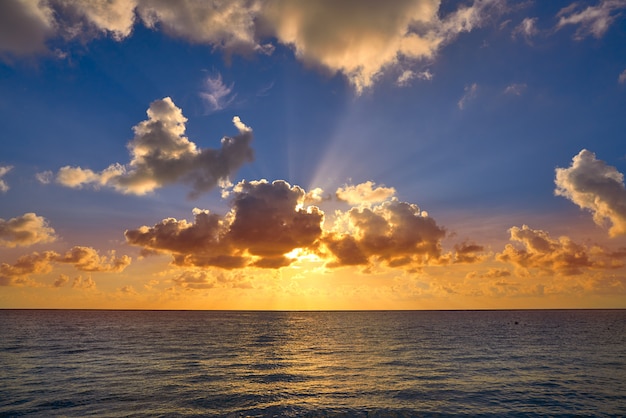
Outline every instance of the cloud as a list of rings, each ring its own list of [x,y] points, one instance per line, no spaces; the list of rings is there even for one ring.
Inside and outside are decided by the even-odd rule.
[[[557,29],[560,29],[567,25],[575,25],[577,28],[574,37],[579,40],[591,35],[597,38],[601,38],[619,15],[619,13],[622,9],[626,9],[626,0],[601,0],[597,6],[588,6],[583,9],[586,4],[574,3],[560,10],[556,16],[560,18],[557,24]]]
[[[353,265],[362,265],[381,264],[391,267],[413,267],[442,262],[441,241],[445,235],[445,230],[436,224],[435,220],[420,210],[419,206],[393,199],[370,208],[366,207],[353,208],[339,216],[336,224],[343,227],[337,226],[323,237],[323,242],[333,258],[328,265],[334,267]]]
[[[131,262],[131,257],[124,255],[118,258],[113,250],[106,256],[99,255],[97,250],[89,247],[75,246],[63,254],[52,251],[46,251],[41,253],[37,252],[19,257],[14,264],[4,263],[0,264],[0,285],[18,285],[28,283],[28,276],[32,274],[41,274],[51,272],[54,264],[70,264],[79,271],[92,272],[122,272]],[[64,284],[63,279],[59,278],[55,283],[55,286]]]
[[[476,263],[481,261],[485,259],[484,248],[483,246],[472,242],[463,242],[463,243],[454,245],[454,263]]]
[[[626,83],[626,69],[623,71],[622,71],[618,77],[618,81],[621,85],[622,84]]]
[[[522,83],[523,84],[514,83],[507,86],[504,91],[504,94],[511,95],[519,96],[526,90],[527,86],[526,84]]]
[[[416,72],[412,70],[404,70],[398,78],[396,82],[397,86],[404,87],[410,85],[411,80],[416,78],[422,80],[427,80],[429,81],[433,79],[434,75],[428,70],[423,71],[419,72]]]
[[[468,7],[463,6],[442,18],[438,14],[440,2],[436,0],[395,1],[391,3],[374,0],[364,1],[359,0],[337,2],[330,0],[310,2],[311,1],[279,1],[269,2],[262,12],[263,28],[276,37],[279,42],[293,47],[298,58],[310,65],[323,67],[333,72],[340,72],[345,75],[358,93],[373,85],[377,77],[387,69],[412,60],[432,60],[439,49],[452,40],[460,33],[470,31],[482,24],[488,15],[497,11],[505,3],[500,1],[477,1]]]
[[[35,176],[36,180],[42,184],[50,184],[54,179],[54,173],[51,171],[43,171],[45,172],[36,173]]]
[[[275,47],[271,42],[293,48],[296,57],[308,65],[334,73],[342,73],[358,93],[372,86],[380,74],[393,68],[409,69],[417,61],[431,61],[440,49],[463,32],[469,32],[482,25],[492,16],[500,14],[506,7],[505,0],[475,0],[471,6],[462,6],[442,17],[439,12],[440,0],[400,0],[389,3],[372,0],[317,1],[295,0],[263,1],[259,0],[207,1],[180,0],[175,2],[164,0],[117,0],[109,1],[51,0],[47,2],[19,1],[2,2],[5,27],[0,34],[0,50],[24,55],[47,51],[45,43],[48,39],[61,37],[65,39],[82,38],[87,40],[103,34],[119,41],[131,35],[133,26],[137,23],[195,43],[206,44],[230,54],[270,53]],[[405,73],[404,83],[408,81],[409,73]]]
[[[516,227],[510,228],[510,239],[515,244],[507,244],[502,252],[496,255],[497,260],[515,265],[525,271],[536,269],[545,274],[558,274],[568,276],[581,274],[586,270],[594,268],[601,269],[622,267],[624,259],[622,252],[609,252],[597,246],[590,248],[574,242],[568,237],[562,236],[557,239],[553,238],[545,231],[532,229],[523,224],[522,228]]]
[[[518,26],[513,29],[512,33],[512,37],[515,38],[519,36],[523,37],[528,42],[530,42],[530,39],[538,34],[539,30],[537,29],[536,24],[538,19],[536,18],[524,18]]]
[[[53,262],[71,264],[78,270],[89,272],[122,272],[131,262],[131,258],[126,255],[120,257],[116,257],[115,251],[110,251],[108,256],[100,256],[97,250],[90,247],[79,246],[75,246],[62,255],[55,255],[52,259]]]
[[[141,0],[138,5],[138,12],[146,26],[150,28],[159,28],[172,35],[183,38],[193,42],[210,44],[229,51],[246,52],[262,49],[255,38],[255,19],[260,11],[261,2],[245,0],[213,1],[200,2],[191,0],[185,0],[174,2],[166,0]]]
[[[8,185],[2,178],[5,175],[10,171],[12,170],[13,166],[0,166],[0,192],[6,192],[8,191],[10,187]]]
[[[193,268],[217,267],[224,269],[238,269],[249,267],[276,269],[293,264],[300,257],[294,254],[314,255],[317,260],[330,268],[357,265],[367,269],[378,266],[411,270],[426,265],[478,262],[484,258],[482,246],[472,243],[456,245],[454,253],[442,253],[441,242],[447,232],[415,204],[400,201],[393,196],[395,189],[375,186],[374,182],[340,188],[335,194],[353,207],[346,211],[335,210],[330,227],[325,225],[325,213],[317,206],[305,206],[311,201],[309,193],[280,179],[271,183],[262,181],[242,181],[234,187],[230,197],[231,210],[224,216],[195,208],[193,222],[168,218],[151,227],[145,226],[125,231],[125,236],[128,243],[142,248],[143,254],[161,253],[171,255],[173,264],[180,267]],[[185,284],[191,279],[186,276]],[[209,286],[202,280],[202,286]]]
[[[614,167],[607,165],[604,161],[596,159],[595,154],[583,148],[581,152],[573,157],[571,166],[567,168],[557,168],[555,182],[556,186],[555,195],[566,197],[581,208],[592,212],[594,221],[599,225],[604,225],[607,221],[610,225],[609,234],[613,237],[626,234],[626,189],[624,183],[624,176]]]
[[[79,276],[75,277],[72,283],[72,288],[89,290],[94,289],[95,289],[96,285],[95,281],[90,276],[83,278],[83,277],[79,275]]]
[[[142,121],[133,128],[135,135],[128,145],[131,161],[125,165],[115,163],[100,172],[95,172],[87,168],[64,166],[58,172],[55,179],[59,184],[69,187],[77,188],[87,185],[95,187],[110,187],[121,193],[141,195],[151,192],[158,188],[179,182],[190,185],[192,189],[191,195],[195,197],[223,183],[228,183],[231,175],[245,163],[253,160],[253,151],[250,145],[253,137],[252,129],[243,124],[237,116],[232,119],[239,132],[237,136],[221,138],[221,149],[200,149],[184,135],[186,119],[170,97],[152,102],[147,112],[148,120]],[[42,172],[43,180],[47,177]]]
[[[55,30],[54,12],[46,2],[36,1],[5,0],[0,2],[0,54],[25,55],[44,52],[46,51],[45,42],[48,37],[52,36]]]
[[[68,276],[64,274],[60,274],[58,278],[54,281],[53,286],[54,287],[62,287],[69,282],[69,276]]]
[[[199,93],[200,97],[209,105],[211,111],[215,112],[223,109],[229,105],[235,99],[236,95],[231,95],[234,83],[229,86],[227,86],[223,83],[221,74],[218,74],[215,78],[207,77],[205,81],[205,90]]]
[[[5,247],[12,248],[20,246],[28,246],[40,243],[45,243],[52,242],[56,239],[56,235],[54,229],[48,225],[46,219],[33,213],[25,213],[24,215],[6,220],[0,218],[0,247]]]
[[[472,85],[466,86],[465,85],[464,94],[458,102],[458,107],[462,110],[466,107],[467,103],[468,102],[474,99],[477,95],[478,87],[477,83],[473,83]]]
[[[397,191],[392,187],[379,186],[374,188],[375,184],[371,180],[357,185],[347,185],[338,189],[335,194],[339,200],[345,201],[351,205],[368,204],[382,202],[394,196]]]
[[[193,223],[171,218],[165,219],[153,227],[144,226],[134,230],[127,230],[125,234],[127,242],[132,245],[140,246],[149,252],[171,253],[174,257],[174,264],[181,266],[211,266],[229,269],[246,267],[252,265],[259,267],[270,268],[282,267],[292,262],[284,256],[296,248],[312,248],[321,234],[321,224],[323,220],[323,213],[315,206],[303,207],[306,195],[303,189],[279,180],[272,183],[263,180],[250,182],[242,181],[233,188],[232,199],[232,209],[225,217],[198,209],[194,210],[195,219]]]

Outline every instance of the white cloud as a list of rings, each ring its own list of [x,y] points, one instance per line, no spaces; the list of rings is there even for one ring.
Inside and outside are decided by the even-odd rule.
[[[459,33],[473,30],[482,24],[486,16],[497,11],[504,2],[495,0],[477,1],[470,7],[462,7],[442,18],[438,15],[440,2],[435,0],[381,2],[377,0],[364,1],[360,0],[337,2],[328,0],[324,1],[271,1],[263,11],[263,17],[269,32],[275,35],[279,42],[292,46],[300,59],[311,65],[324,67],[332,72],[342,72],[359,93],[373,85],[377,77],[387,69],[412,60],[431,60],[442,46],[455,38]]]
[[[504,90],[504,94],[519,96],[526,90],[527,86],[525,83],[515,83],[508,85]]]
[[[536,26],[538,18],[524,18],[518,26],[513,29],[512,34],[513,38],[520,36],[524,38],[528,41],[533,37],[538,34],[538,30]]]
[[[142,195],[161,187],[179,182],[191,185],[192,195],[196,196],[228,181],[230,176],[245,163],[253,160],[253,150],[249,147],[252,140],[252,130],[240,121],[238,117],[233,117],[233,123],[240,133],[236,136],[221,138],[221,149],[200,149],[184,135],[186,119],[180,110],[170,98],[166,98],[152,102],[147,112],[148,120],[142,121],[134,127],[135,137],[128,145],[131,156],[130,162],[125,165],[114,163],[99,173],[87,168],[64,166],[57,172],[56,181],[64,186],[76,188],[86,185],[111,187],[122,193]]]
[[[47,184],[51,183],[54,179],[54,173],[51,171],[43,171],[45,172],[36,173],[35,176],[36,180],[42,184]]]
[[[55,230],[49,226],[46,219],[33,213],[25,213],[24,215],[6,220],[0,218],[0,247],[7,247],[12,248],[20,246],[28,246],[40,243],[46,243],[54,241],[56,238]]]
[[[464,90],[464,94],[458,102],[458,105],[459,109],[463,110],[466,106],[468,102],[474,99],[477,95],[478,90],[478,86],[477,83],[473,83],[472,85],[466,86]]]
[[[626,83],[626,68],[625,70],[621,72],[618,78],[618,82],[621,84],[622,84]]]
[[[135,21],[135,9],[137,5],[137,1],[129,0],[92,0],[88,1],[76,0],[53,0],[50,2],[60,10],[59,17],[65,26],[66,35],[77,35],[83,32],[87,32],[90,30],[85,25],[90,26],[98,31],[110,35],[117,40],[122,40],[130,35]]]
[[[557,168],[555,181],[556,187],[555,194],[565,197],[582,208],[592,212],[594,221],[599,225],[603,225],[607,220],[611,225],[608,233],[613,236],[626,234],[626,189],[624,185],[624,176],[615,167],[607,165],[604,161],[596,159],[595,154],[585,149],[573,157],[571,166],[567,168]]]
[[[199,93],[200,97],[209,105],[211,111],[216,111],[221,110],[228,106],[235,99],[236,95],[232,93],[234,83],[228,86],[223,83],[221,74],[219,74],[215,77],[207,77],[205,81],[205,90]]]
[[[11,24],[9,29],[0,30],[0,51],[28,54],[44,51],[46,39],[61,36],[67,39],[78,37],[87,38],[104,34],[119,40],[131,35],[134,23],[141,22],[146,26],[192,42],[208,44],[229,54],[236,53],[270,53],[275,46],[263,42],[270,41],[293,48],[297,58],[309,65],[345,75],[358,94],[372,86],[380,74],[388,70],[401,68],[411,72],[405,74],[405,83],[411,78],[414,71],[410,68],[415,62],[433,59],[441,47],[455,39],[460,33],[471,31],[480,26],[490,17],[499,14],[505,8],[506,0],[475,0],[471,6],[462,6],[444,16],[439,14],[440,0],[399,0],[392,2],[382,2],[378,0],[344,0],[340,2],[329,0],[276,0],[272,1],[252,0],[209,0],[205,1],[183,0],[176,1],[160,0],[96,0],[87,2],[78,0],[53,0],[42,2],[9,0],[0,3],[4,9],[4,19]]]
[[[12,170],[13,166],[0,166],[0,192],[7,192],[10,188],[6,182],[2,179],[2,177]]]
[[[559,29],[567,25],[576,25],[575,39],[582,39],[590,35],[600,39],[619,15],[621,10],[626,8],[626,0],[601,0],[599,4],[595,6],[588,6],[584,8],[584,2],[580,8],[580,3],[574,3],[560,10],[556,16],[560,18],[556,28]]]
[[[402,87],[410,85],[411,80],[416,78],[422,80],[426,80],[431,81],[434,75],[428,70],[423,71],[419,72],[415,72],[411,70],[404,70],[397,79],[396,84]]]
[[[260,11],[261,1],[239,0],[218,0],[204,1],[182,0],[177,1],[163,0],[139,0],[137,10],[145,25],[151,28],[159,28],[172,35],[184,38],[196,43],[205,43],[234,52],[247,52],[262,49],[255,39],[255,19]]]

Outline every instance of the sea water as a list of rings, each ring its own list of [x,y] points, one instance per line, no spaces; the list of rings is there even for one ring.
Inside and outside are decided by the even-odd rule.
[[[478,311],[267,312],[180,311],[1,310],[0,315],[0,416],[392,416],[618,416],[626,414],[626,310]]]

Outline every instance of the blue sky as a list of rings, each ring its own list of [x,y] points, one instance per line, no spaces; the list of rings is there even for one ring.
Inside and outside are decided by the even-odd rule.
[[[179,256],[198,256],[167,245],[156,247],[131,241],[123,232],[156,225],[167,218],[192,221],[194,207],[225,215],[236,206],[231,197],[257,193],[236,188],[239,181],[282,180],[307,192],[324,189],[315,204],[325,212],[324,232],[332,230],[333,210],[349,211],[349,207],[383,214],[385,200],[416,204],[446,230],[445,238],[433,237],[442,255],[464,242],[479,245],[484,270],[496,268],[518,278],[544,274],[611,278],[614,289],[625,289],[621,248],[625,248],[626,194],[620,174],[626,172],[626,2],[622,0],[525,2],[499,0],[469,1],[344,2],[184,1],[169,3],[149,0],[85,2],[67,0],[31,1],[9,0],[0,9],[0,95],[0,203],[1,262],[5,263],[4,282],[10,288],[50,282],[61,273],[55,267],[16,274],[19,256],[86,246],[101,254],[128,254],[133,269],[153,258],[141,256],[153,251],[166,261]],[[530,253],[529,241],[513,242],[509,228],[524,225],[558,240],[562,235],[584,246],[590,257],[598,244],[616,266],[599,272],[606,261],[591,261],[576,275],[553,264],[513,261],[501,256],[507,243]],[[140,134],[132,129],[151,118],[145,113],[155,102],[167,107],[167,118],[183,117],[185,157],[173,164],[163,139]],[[328,258],[327,269],[336,264],[358,265],[364,275],[374,266],[388,268],[405,263],[384,253],[369,253],[368,262],[351,264],[329,244],[337,235],[302,249]],[[212,169],[196,153],[220,149],[222,136],[244,142],[249,128],[254,139],[234,155],[220,177],[207,180]],[[193,285],[177,279],[187,274],[235,274],[216,265],[172,265],[163,262],[162,291]],[[370,184],[357,200],[336,199],[338,189]],[[41,221],[26,227],[23,240],[12,225],[31,212]],[[434,262],[412,261],[402,275],[419,275]],[[579,168],[574,170],[572,159],[585,149],[596,155]],[[127,271],[115,289],[142,286]],[[278,259],[296,247],[283,244],[284,253],[272,253],[271,265],[292,266]],[[555,185],[555,168],[571,168],[572,176]],[[71,275],[97,274],[74,263]],[[380,201],[369,197],[385,188],[394,189]],[[211,183],[194,195],[193,179]],[[102,177],[107,167],[118,167],[112,181]],[[234,251],[255,258],[254,246]],[[156,135],[174,132],[181,123],[163,128]],[[481,275],[462,270],[465,281]],[[227,164],[220,155],[214,165]],[[43,224],[54,230],[42,233]]]

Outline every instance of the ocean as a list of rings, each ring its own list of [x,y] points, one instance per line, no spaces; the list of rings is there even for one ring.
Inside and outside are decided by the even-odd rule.
[[[455,416],[626,416],[626,310],[464,311],[253,312],[233,311],[110,311],[88,310],[0,310],[0,416],[80,417],[287,416],[360,417]]]

